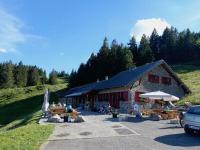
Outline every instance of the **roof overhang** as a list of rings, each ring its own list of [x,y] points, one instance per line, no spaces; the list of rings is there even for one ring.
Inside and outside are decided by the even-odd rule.
[[[75,92],[65,96],[66,97],[73,97],[83,95],[89,93],[87,92],[91,92],[88,90],[84,90],[86,91]]]

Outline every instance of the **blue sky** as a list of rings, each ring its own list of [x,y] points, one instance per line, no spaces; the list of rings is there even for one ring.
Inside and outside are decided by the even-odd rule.
[[[177,27],[179,31],[189,27],[193,31],[200,31],[200,0],[195,0],[191,1],[187,0],[168,0],[166,1],[156,0],[88,0],[8,0],[0,0],[0,62],[8,60],[15,62],[22,60],[24,64],[37,65],[50,72],[53,68],[59,71],[62,70],[69,72],[73,69],[77,69],[80,63],[86,61],[92,52],[97,52],[105,36],[111,41],[115,39],[126,44],[132,35],[136,36],[137,40],[139,40],[142,34],[146,33],[148,36],[154,27],[161,33],[166,26],[172,26]]]

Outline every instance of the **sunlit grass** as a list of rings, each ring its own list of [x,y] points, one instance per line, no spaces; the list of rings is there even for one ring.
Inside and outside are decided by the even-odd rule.
[[[179,104],[183,104],[185,102],[191,102],[193,104],[200,104],[200,66],[196,66],[191,64],[187,64],[183,65],[179,65],[173,66],[173,68],[178,75],[181,79],[189,88],[192,92],[192,94],[190,94],[178,102]]]
[[[38,122],[42,115],[41,108],[44,96],[44,90],[49,88],[50,93],[50,97],[51,101],[58,101],[57,92],[66,88],[66,84],[59,84],[57,85],[53,85],[37,86],[22,88],[4,89],[0,90],[0,122],[1,126],[0,131],[0,149],[16,150],[17,149],[21,150],[38,149],[42,142],[49,137],[53,130],[53,125],[39,125]]]
[[[0,133],[0,149],[3,150],[34,150],[38,149],[40,145],[44,142],[44,140],[48,138],[51,133],[52,133],[53,127],[52,125],[47,125],[31,124],[27,124],[29,125],[22,126],[9,131]]]

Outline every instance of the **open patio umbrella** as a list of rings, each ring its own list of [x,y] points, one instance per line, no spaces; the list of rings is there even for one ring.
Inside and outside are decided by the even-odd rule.
[[[142,98],[145,98],[153,100],[157,100],[170,101],[175,101],[179,100],[179,98],[173,95],[160,91],[154,91],[156,92],[151,92],[143,94],[138,95]]]

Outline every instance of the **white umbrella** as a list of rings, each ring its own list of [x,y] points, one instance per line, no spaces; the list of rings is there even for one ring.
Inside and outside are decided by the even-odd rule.
[[[140,97],[143,98],[147,98],[153,100],[158,100],[171,101],[175,101],[179,100],[179,98],[173,95],[160,91],[154,91],[156,92],[151,92],[143,94],[140,94]]]
[[[44,96],[44,101],[42,106],[42,110],[43,112],[47,112],[48,111],[49,103],[49,94],[48,90],[46,90]]]

